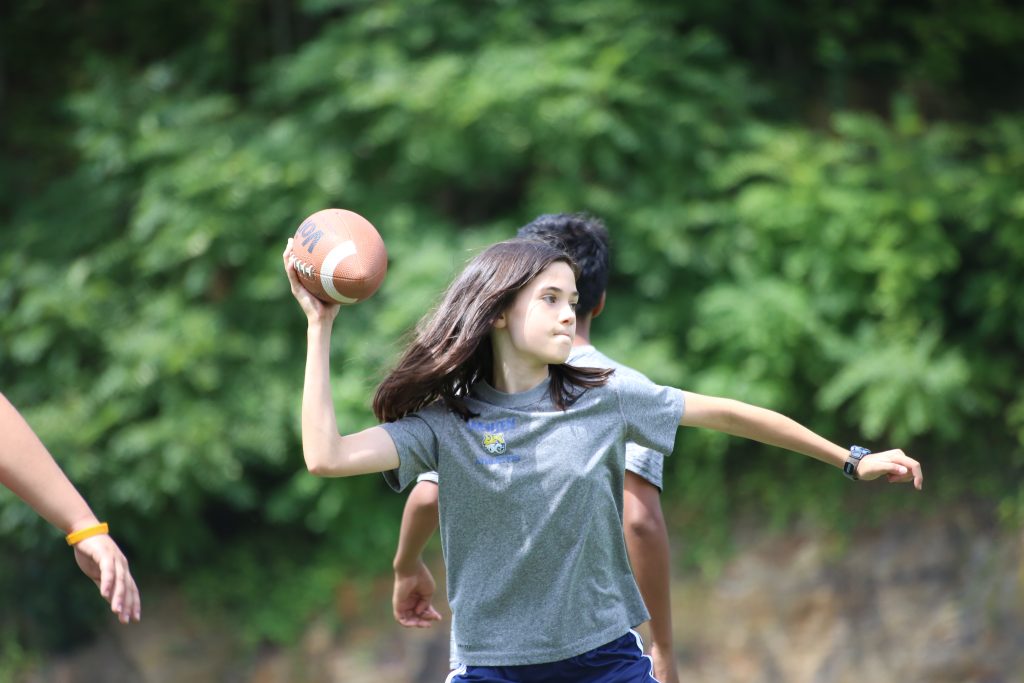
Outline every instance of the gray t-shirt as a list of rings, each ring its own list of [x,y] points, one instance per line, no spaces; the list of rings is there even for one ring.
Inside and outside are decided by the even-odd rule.
[[[654,450],[643,447],[629,441],[626,445],[625,468],[644,479],[662,491],[663,482],[664,455]],[[639,380],[651,382],[645,375],[608,357],[591,345],[574,346],[567,362],[578,367],[615,368],[618,375],[628,375]]]
[[[487,666],[545,663],[578,655],[620,636],[649,617],[630,570],[622,530],[622,504],[626,441],[669,454],[684,407],[683,392],[618,372],[602,387],[588,390],[564,413],[550,403],[547,381],[526,392],[504,395],[483,382],[476,385],[466,403],[478,416],[467,421],[438,403],[396,422],[384,424],[399,453],[400,467],[383,475],[391,486],[400,491],[425,471],[438,471],[441,537],[448,577],[448,594],[457,649],[465,664]]]
[[[644,479],[663,492],[664,455],[656,451],[628,442],[626,446],[625,468]],[[645,375],[627,366],[622,365],[597,350],[594,346],[588,344],[573,347],[567,363],[581,367],[612,368],[621,374],[626,374],[646,381],[650,381]],[[438,484],[437,472],[430,471],[418,476],[417,481],[427,481]]]

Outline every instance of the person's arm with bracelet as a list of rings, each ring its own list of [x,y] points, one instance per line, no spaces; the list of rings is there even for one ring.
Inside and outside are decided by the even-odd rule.
[[[123,553],[108,533],[108,526],[100,522],[36,435],[8,399],[0,392],[0,483],[10,489],[45,519],[65,533],[68,544],[73,546],[76,561],[82,570],[96,585],[122,623],[140,620],[141,604],[138,590]]]

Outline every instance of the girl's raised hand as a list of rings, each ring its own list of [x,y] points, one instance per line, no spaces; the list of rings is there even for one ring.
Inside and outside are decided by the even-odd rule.
[[[309,322],[323,322],[332,323],[337,315],[341,304],[327,304],[314,297],[301,283],[293,266],[290,254],[293,240],[289,237],[283,255],[284,268],[290,284],[291,292],[306,315]]]
[[[857,468],[857,477],[862,480],[871,480],[886,476],[888,483],[903,483],[912,482],[916,489],[921,490],[923,485],[923,475],[920,463],[906,455],[900,448],[886,451],[864,455]]]

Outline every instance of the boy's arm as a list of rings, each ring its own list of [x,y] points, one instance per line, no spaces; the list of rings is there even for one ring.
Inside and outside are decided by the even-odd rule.
[[[686,407],[679,425],[708,428],[783,448],[812,457],[823,462],[842,468],[850,451],[831,442],[789,418],[773,411],[737,401],[684,392]],[[921,465],[898,449],[865,455],[857,467],[857,476],[864,481],[886,476],[890,483],[912,482],[919,491],[924,483]]]
[[[63,472],[34,432],[4,395],[0,394],[0,482],[10,489],[41,516],[66,534],[99,525],[99,521],[84,499]],[[126,558],[108,534],[98,534],[75,543],[75,558],[83,572],[96,583],[102,595],[123,623],[141,618],[141,605],[137,587],[130,573]]]
[[[438,525],[438,486],[431,481],[421,481],[413,489],[407,499],[402,519],[397,549],[393,564],[395,579],[393,594],[393,615],[402,626],[428,627],[442,618],[431,603],[436,586],[432,576],[422,559],[422,552]]]
[[[431,536],[438,529],[438,485],[430,481],[419,481],[409,494],[403,513],[397,549],[393,564],[395,572],[410,573],[415,569],[416,564],[422,561],[422,553]]]
[[[333,323],[340,306],[325,304],[314,297],[301,284],[290,262],[291,239],[283,252],[284,268],[290,283],[291,291],[307,317],[307,353],[302,406],[302,441],[304,458],[309,472],[319,476],[349,476],[391,470],[399,467],[399,458],[393,442],[385,430],[378,426],[345,436],[340,435],[331,395],[329,371],[330,342]]]

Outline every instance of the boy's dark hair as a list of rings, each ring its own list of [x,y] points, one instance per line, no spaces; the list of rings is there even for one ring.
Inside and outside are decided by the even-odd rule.
[[[608,284],[610,264],[610,242],[607,229],[599,218],[583,213],[542,214],[518,230],[517,236],[521,238],[540,239],[553,244],[564,250],[575,262],[580,270],[576,285],[579,295],[577,310],[580,315],[589,315],[597,307]]]

